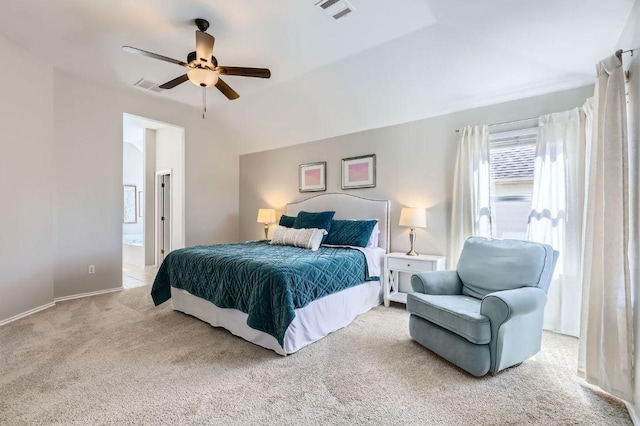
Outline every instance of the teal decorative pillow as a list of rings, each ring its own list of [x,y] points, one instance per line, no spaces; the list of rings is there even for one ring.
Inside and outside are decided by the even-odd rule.
[[[324,229],[329,232],[331,227],[331,222],[334,215],[336,211],[329,211],[313,213],[311,212],[300,211],[297,216],[294,222],[293,227],[295,229],[309,228],[313,228]]]
[[[333,220],[331,224],[331,228],[323,244],[332,245],[345,245],[357,247],[366,247],[372,234],[374,228],[378,221],[376,220]]]
[[[296,219],[296,217],[292,216],[282,215],[279,221],[279,225],[285,227],[289,228],[293,228],[294,223]]]

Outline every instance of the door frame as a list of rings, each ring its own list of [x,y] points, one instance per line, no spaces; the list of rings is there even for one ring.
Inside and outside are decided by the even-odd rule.
[[[161,211],[161,206],[162,201],[161,197],[157,196],[160,192],[161,176],[169,176],[170,180],[169,191],[169,208],[170,212],[169,219],[169,244],[170,246],[165,255],[166,256],[170,250],[173,243],[172,239],[173,217],[172,211],[173,207],[173,188],[172,169],[156,170],[155,177],[155,188],[156,194],[155,213],[154,217],[155,223],[155,247],[154,251],[155,255],[155,265],[156,267],[160,266],[159,263],[160,256],[159,249],[161,221],[159,215]]]

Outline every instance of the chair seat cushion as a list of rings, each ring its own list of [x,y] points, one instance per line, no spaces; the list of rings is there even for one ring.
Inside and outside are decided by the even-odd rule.
[[[407,300],[407,310],[411,313],[423,318],[465,338],[473,344],[488,344],[491,339],[491,328],[489,318],[480,313],[481,300],[462,295],[433,295],[418,293],[409,293]]]

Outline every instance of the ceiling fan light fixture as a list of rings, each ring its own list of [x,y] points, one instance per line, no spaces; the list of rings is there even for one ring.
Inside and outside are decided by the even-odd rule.
[[[217,73],[213,71],[207,69],[201,68],[191,68],[187,73],[189,80],[195,85],[201,87],[210,87],[215,86],[219,78]]]

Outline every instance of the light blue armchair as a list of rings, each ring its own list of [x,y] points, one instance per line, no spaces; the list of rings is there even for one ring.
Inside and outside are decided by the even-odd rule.
[[[475,376],[482,376],[490,371],[494,373],[524,361],[539,352],[541,343],[543,316],[547,292],[558,255],[550,246],[526,241],[506,240],[489,240],[484,238],[472,237],[465,242],[456,270],[429,272],[413,275],[411,282],[414,291],[407,297],[407,309],[410,313],[410,334],[413,339],[432,351]]]

